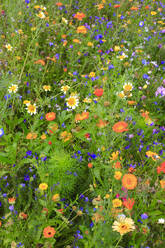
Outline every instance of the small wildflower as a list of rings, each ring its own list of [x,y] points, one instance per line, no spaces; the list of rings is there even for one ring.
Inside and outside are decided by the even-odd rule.
[[[51,86],[49,85],[44,85],[43,88],[46,92],[51,90]]]
[[[37,14],[37,18],[38,17],[42,19],[46,18],[45,17],[45,14],[41,11]]]
[[[37,110],[36,104],[28,104],[26,109],[28,110],[26,111],[32,115],[37,113],[36,108]]]
[[[8,88],[9,93],[16,93],[18,90],[18,85],[14,84],[12,84],[9,88],[9,90]]]
[[[44,190],[46,190],[48,187],[49,186],[45,183],[41,183],[39,186],[39,189]]]
[[[9,44],[6,44],[5,47],[6,47],[8,51],[12,51],[13,47]]]

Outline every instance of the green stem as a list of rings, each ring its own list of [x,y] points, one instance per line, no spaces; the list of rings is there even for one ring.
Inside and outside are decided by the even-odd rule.
[[[122,235],[121,234],[120,238],[117,243],[115,247],[116,248],[118,247],[118,245],[122,239]]]

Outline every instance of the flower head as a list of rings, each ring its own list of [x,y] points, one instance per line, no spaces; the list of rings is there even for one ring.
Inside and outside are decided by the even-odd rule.
[[[3,128],[0,128],[0,136],[1,138],[4,134],[4,132]]]
[[[119,121],[121,122],[118,122],[115,124],[114,125],[112,128],[114,132],[121,133],[125,131],[128,131],[127,126],[129,125],[125,122],[123,121]]]
[[[16,93],[18,90],[18,85],[14,84],[12,84],[9,88],[9,90],[8,88],[9,93]]]
[[[78,27],[76,32],[79,33],[86,34],[87,32],[87,30],[85,26],[80,26]]]
[[[75,94],[71,94],[69,98],[66,99],[67,103],[66,103],[68,107],[74,109],[78,106],[79,102],[78,96]]]
[[[116,221],[114,222],[112,227],[114,231],[116,231],[120,233],[120,235],[123,235],[134,230],[135,230],[135,228],[134,221],[130,218],[125,217],[121,217]]]
[[[95,95],[99,97],[103,95],[104,90],[101,88],[100,89],[96,89],[94,92]]]
[[[37,14],[37,18],[38,17],[42,19],[46,18],[45,17],[45,14],[41,11]]]
[[[112,202],[114,208],[121,207],[122,205],[122,201],[119,199],[114,199]]]
[[[46,120],[49,121],[53,121],[56,117],[56,113],[52,112],[50,112],[46,114]]]
[[[50,226],[48,226],[44,228],[43,233],[44,237],[46,238],[50,238],[54,236],[56,232],[54,228]]]
[[[36,104],[28,104],[26,109],[28,110],[26,111],[32,115],[37,113],[36,108],[37,110]]]
[[[9,44],[6,44],[5,47],[6,47],[8,51],[12,51],[13,47]]]
[[[45,183],[41,183],[39,186],[39,189],[44,190],[46,190],[48,187],[49,186]]]
[[[46,92],[51,90],[51,86],[49,85],[44,85],[43,88]]]
[[[137,177],[135,175],[131,174],[127,173],[129,174],[125,174],[122,179],[122,184],[124,188],[132,190],[132,189],[136,188],[137,184]]]
[[[66,93],[70,88],[70,86],[66,85],[65,85],[61,87],[61,90],[65,95]]]

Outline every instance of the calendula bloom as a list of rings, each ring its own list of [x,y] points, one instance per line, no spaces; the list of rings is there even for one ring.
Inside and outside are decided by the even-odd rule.
[[[132,189],[136,188],[137,184],[137,177],[135,175],[131,174],[127,173],[129,174],[125,174],[122,179],[122,186],[127,189],[130,190],[134,190]]]
[[[52,112],[48,112],[50,113],[47,113],[45,117],[47,121],[53,121],[56,117],[56,113]]]
[[[61,2],[57,2],[56,5],[56,6],[61,7],[63,4]]]
[[[39,186],[39,189],[42,190],[46,190],[48,187],[49,186],[45,183],[41,183]]]
[[[80,26],[78,27],[76,32],[79,33],[86,34],[87,32],[87,30],[85,26]]]
[[[135,230],[135,228],[134,221],[130,218],[125,217],[121,217],[116,221],[114,222],[112,227],[114,231],[116,231],[120,233],[120,235],[123,235],[134,230]]]
[[[23,212],[22,211],[19,215],[20,220],[21,219],[25,219],[23,220],[27,219],[28,215]]]
[[[77,12],[74,16],[74,18],[78,19],[80,21],[84,20],[82,19],[86,17],[86,15],[85,14],[81,12]]]
[[[54,194],[52,198],[52,201],[56,202],[60,200],[60,195],[58,194]]]
[[[129,198],[123,201],[123,207],[124,205],[127,209],[132,210],[133,206],[135,202],[136,201],[132,198]]]
[[[119,171],[115,171],[115,173],[114,177],[116,180],[120,180],[122,175],[123,174]]]
[[[67,132],[68,131],[65,131],[61,133],[60,136],[63,140],[65,142],[69,141],[72,137],[72,134]]]
[[[114,132],[119,133],[121,133],[129,130],[127,128],[128,124],[127,123],[123,121],[120,121],[115,124],[114,125],[112,128]]]
[[[65,85],[61,87],[61,90],[65,95],[67,92],[70,88],[70,86],[66,85]]]
[[[120,46],[115,46],[114,49],[115,53],[116,52],[120,50],[121,50]]]
[[[66,103],[68,107],[74,109],[78,106],[79,102],[78,96],[75,94],[71,94],[71,96],[65,100],[68,102]]]
[[[118,158],[119,152],[120,151],[115,151],[117,152],[113,152],[111,155],[110,160],[116,160]]]
[[[91,103],[92,101],[92,99],[88,98],[86,98],[82,101],[85,103]]]
[[[46,227],[45,227],[43,231],[43,234],[45,238],[50,238],[54,237],[54,236],[56,232],[54,228],[50,226]]]
[[[126,97],[123,91],[119,92],[117,92],[117,96],[121,98],[125,98]]]
[[[36,139],[37,138],[37,134],[33,132],[31,132],[27,134],[26,139],[31,139],[29,140]]]
[[[16,93],[18,90],[18,85],[14,84],[12,84],[8,89],[9,93]]]
[[[90,47],[91,46],[92,48],[93,44],[92,42],[88,42],[87,45],[88,46]]]
[[[76,114],[75,119],[76,123],[78,121],[84,120],[89,118],[89,112],[84,112],[81,114]]]
[[[99,120],[97,124],[96,125],[97,127],[102,128],[106,127],[109,123],[108,121],[104,120]]]
[[[8,51],[12,51],[13,47],[9,44],[6,44],[5,47],[6,47]]]
[[[26,109],[28,110],[26,111],[32,115],[37,113],[36,108],[37,110],[36,104],[28,104]]]
[[[133,87],[134,86],[130,83],[125,83],[123,87],[124,92],[127,92],[132,91]]]
[[[151,15],[156,15],[157,13],[158,12],[152,11],[151,10]]]
[[[164,162],[162,163],[161,164],[161,165],[157,167],[157,173],[160,174],[161,172],[165,173],[165,162]]]
[[[146,154],[147,156],[152,158],[152,160],[157,161],[155,160],[160,159],[160,155],[159,157],[158,154],[154,152],[150,151],[147,151]]]
[[[119,199],[116,199],[112,200],[112,203],[114,208],[121,207],[122,205],[122,201]]]
[[[74,44],[75,43],[77,43],[81,44],[80,40],[76,39],[73,39]]]
[[[114,5],[114,8],[119,8],[120,7],[119,3],[118,5]]]
[[[49,125],[48,129],[49,128],[47,131],[48,133],[53,134],[57,129],[58,131],[58,127],[57,123],[52,123],[54,124]]]
[[[50,91],[51,90],[51,86],[49,85],[44,85],[43,88],[45,91]]]
[[[96,89],[94,92],[95,95],[99,97],[103,95],[104,90],[101,88],[100,89]]]
[[[37,18],[38,17],[42,19],[46,18],[45,17],[45,14],[41,11],[37,14]]]
[[[10,198],[8,198],[9,205],[10,204],[15,204],[16,198],[14,197]]]
[[[42,134],[40,138],[43,140],[47,138],[45,134]]]
[[[160,180],[160,184],[162,189],[165,189],[165,180]]]
[[[95,72],[90,72],[89,77],[92,78],[90,77],[95,77]]]

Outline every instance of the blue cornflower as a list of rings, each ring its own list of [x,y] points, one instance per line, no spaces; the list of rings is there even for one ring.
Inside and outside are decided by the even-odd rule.
[[[148,215],[145,213],[141,215],[141,219],[145,220],[146,219],[148,218]]]
[[[144,26],[144,22],[142,21],[140,21],[139,24],[140,27],[143,27]]]
[[[0,136],[1,138],[4,134],[4,132],[3,128],[0,128]]]

